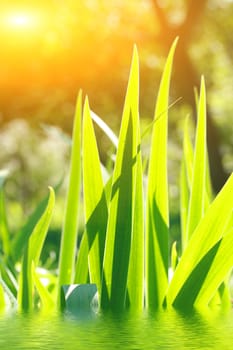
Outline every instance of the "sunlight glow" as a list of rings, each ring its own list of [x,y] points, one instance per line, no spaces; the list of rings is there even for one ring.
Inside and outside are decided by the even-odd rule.
[[[28,15],[22,14],[18,14],[11,16],[9,19],[9,23],[13,25],[20,26],[25,26],[29,25],[31,21],[30,22],[30,17],[26,16]]]
[[[16,12],[14,13],[10,13],[6,15],[5,19],[5,23],[8,27],[20,29],[28,29],[36,27],[38,24],[38,19],[33,13],[27,12]]]

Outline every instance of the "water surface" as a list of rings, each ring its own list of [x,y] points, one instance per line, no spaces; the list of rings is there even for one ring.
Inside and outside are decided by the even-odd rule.
[[[121,316],[103,315],[94,316],[84,315],[77,317],[69,315],[47,315],[37,314],[27,315],[13,314],[0,317],[0,349],[16,350],[21,349],[69,350],[73,349],[98,350],[105,350],[123,349],[128,350],[151,349],[168,350],[173,349],[180,350],[189,349],[208,350],[206,349],[231,350],[233,347],[233,312],[214,314],[210,312],[201,315],[196,313],[185,315],[172,310],[171,311],[161,312],[150,315],[137,316],[130,314],[125,314]]]

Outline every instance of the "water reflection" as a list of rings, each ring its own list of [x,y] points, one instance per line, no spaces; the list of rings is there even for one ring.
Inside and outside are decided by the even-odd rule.
[[[14,314],[6,316],[0,318],[0,347],[4,349],[27,349],[34,350],[41,349],[56,350],[63,349],[67,350],[72,349],[83,349],[87,350],[96,349],[114,349],[137,350],[144,349],[158,349],[162,350],[177,349],[181,350],[188,349],[215,349],[228,350],[232,349],[233,335],[232,336],[233,322],[233,315],[232,311],[226,314],[203,314],[193,313],[189,314],[179,313],[174,310],[156,313],[152,315],[145,314],[140,316],[128,313],[120,316],[108,314],[82,318],[75,318],[68,315],[55,315],[51,316],[39,314],[26,315]]]

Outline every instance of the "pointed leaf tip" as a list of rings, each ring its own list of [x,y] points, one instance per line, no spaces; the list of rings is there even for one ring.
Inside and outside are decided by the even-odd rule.
[[[86,94],[84,101],[84,109],[87,108],[89,109],[89,100],[87,95]]]
[[[201,91],[202,89],[205,93],[205,79],[203,74],[201,77]]]
[[[133,49],[133,54],[138,56],[138,49],[136,44],[134,44]]]
[[[179,40],[179,36],[176,36],[176,37],[173,42],[173,46],[174,44],[176,46]]]
[[[137,46],[135,43],[133,47],[133,52],[131,64],[131,70],[132,68],[135,64],[138,66],[139,59]]]

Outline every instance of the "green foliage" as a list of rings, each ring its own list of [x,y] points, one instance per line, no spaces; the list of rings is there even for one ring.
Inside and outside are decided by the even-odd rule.
[[[80,90],[77,102],[73,135],[73,144],[71,157],[70,172],[69,184],[66,202],[66,206],[64,220],[60,253],[59,268],[58,291],[58,302],[59,304],[60,294],[59,292],[62,285],[73,283],[75,260],[76,246],[78,227],[78,215],[79,199],[81,176],[81,126],[82,104],[82,94]]]
[[[146,283],[147,289],[146,302],[148,307],[157,308],[162,306],[168,285],[168,263],[169,259],[168,252],[169,220],[168,197],[167,164],[167,145],[168,103],[170,79],[173,58],[177,39],[171,49],[165,67],[160,86],[155,111],[155,122],[153,126],[152,137],[151,152],[149,162],[147,198],[146,239]],[[162,119],[160,117],[162,113]]]
[[[115,312],[120,312],[128,308],[132,310],[154,310],[164,307],[174,307],[182,309],[209,307],[217,303],[223,307],[230,304],[229,289],[227,281],[233,265],[232,244],[233,244],[232,211],[233,174],[215,199],[212,198],[206,142],[206,103],[204,79],[202,79],[198,106],[195,145],[191,143],[187,119],[185,124],[183,148],[183,158],[181,166],[181,225],[182,247],[180,255],[175,242],[169,252],[169,207],[167,169],[167,132],[169,103],[168,98],[173,58],[176,45],[176,40],[172,46],[166,63],[159,90],[152,127],[151,150],[148,161],[149,166],[143,174],[141,147],[142,146],[139,116],[139,64],[136,46],[134,50],[123,113],[119,139],[91,112],[87,97],[82,112],[82,93],[78,98],[74,126],[69,182],[61,243],[58,275],[43,269],[44,276],[39,272],[40,256],[51,218],[55,197],[52,188],[48,197],[40,203],[16,238],[11,239],[6,226],[6,213],[2,204],[0,208],[2,217],[0,224],[5,230],[1,237],[4,254],[1,269],[0,307],[4,308],[6,295],[13,300],[17,299],[19,309],[26,311],[42,307],[46,310],[63,307],[76,312],[82,302],[89,307],[97,289],[99,306],[103,310],[110,309]],[[117,147],[113,170],[105,183],[92,120],[97,122]],[[85,226],[81,242],[77,248],[77,236],[81,206],[80,186],[82,188]],[[17,273],[16,266],[20,261],[20,273]],[[0,190],[3,194],[3,179]],[[43,278],[47,278],[47,283],[43,282]],[[83,284],[82,289],[76,284]]]
[[[39,259],[48,229],[51,220],[53,208],[55,203],[55,196],[54,191],[51,187],[47,205],[42,215],[38,220],[37,223],[32,232],[24,250],[20,276],[19,277],[18,303],[19,310],[27,311],[33,309],[33,275],[32,273],[33,269],[33,265],[38,266]]]
[[[2,170],[1,172],[0,170],[0,235],[2,243],[2,249],[5,254],[9,254],[9,235],[7,221],[6,211],[5,204],[5,200],[4,191],[3,189],[5,180],[7,176],[7,171]]]
[[[136,229],[133,236],[133,220],[136,196],[135,197],[137,170],[139,157],[137,155],[139,143],[138,140],[139,115],[138,110],[139,88],[138,73],[138,56],[135,48],[134,53],[128,87],[125,102],[117,152],[115,165],[113,175],[109,208],[109,215],[107,231],[104,262],[103,287],[101,297],[101,304],[104,308],[110,304],[112,309],[119,310],[125,308],[127,289],[127,282],[130,258],[131,242],[136,239],[137,234]],[[137,219],[141,220],[141,215]]]
[[[102,281],[103,265],[105,241],[108,214],[108,210],[101,169],[96,140],[94,134],[94,129],[92,123],[88,101],[86,99],[84,108],[83,127],[83,184],[84,198],[85,212],[86,232],[87,242],[89,255],[88,259],[89,267],[90,282],[96,284],[99,290],[101,290]]]

